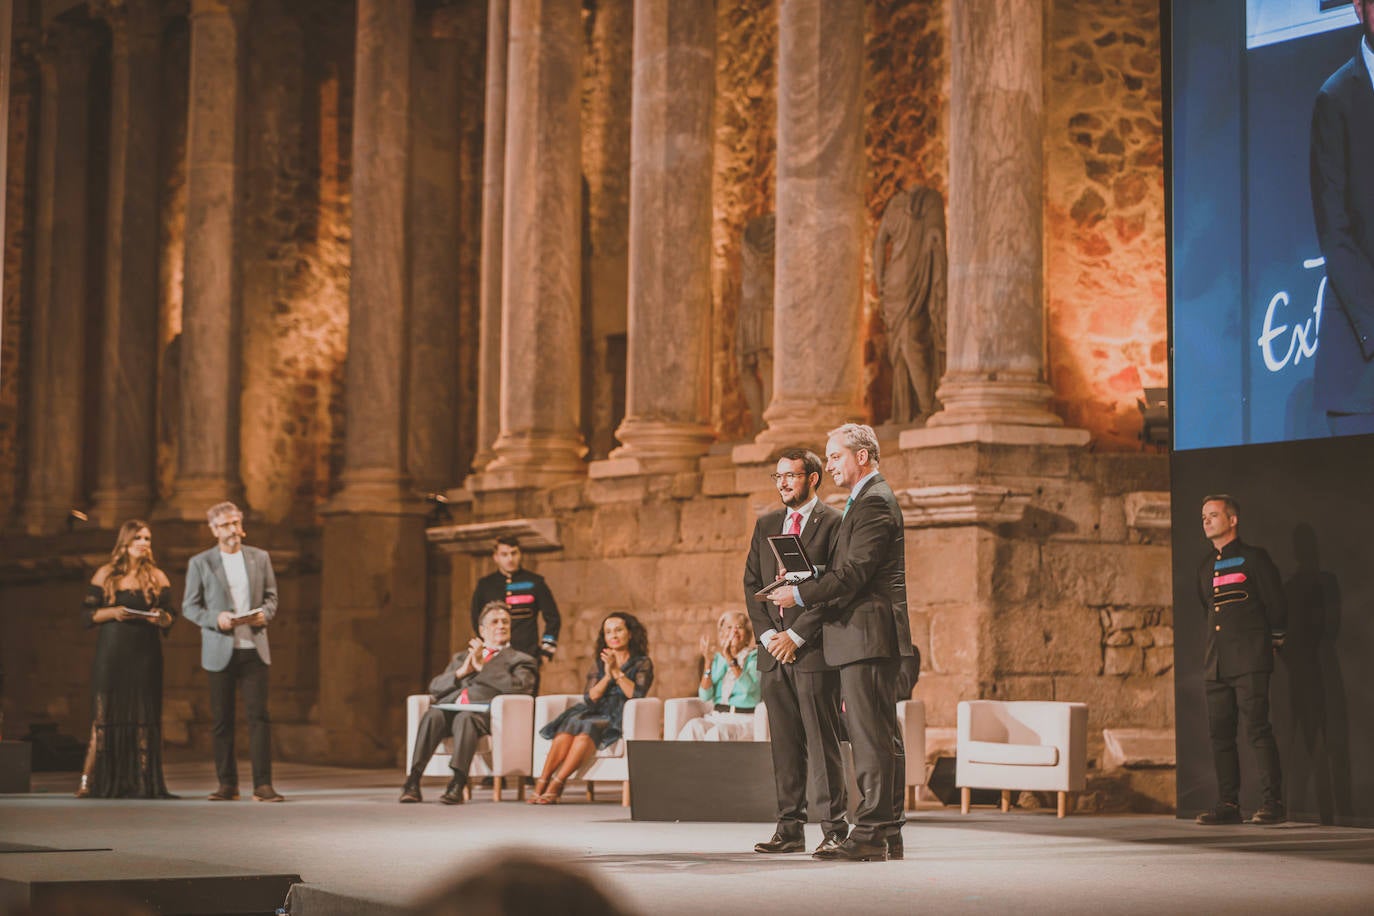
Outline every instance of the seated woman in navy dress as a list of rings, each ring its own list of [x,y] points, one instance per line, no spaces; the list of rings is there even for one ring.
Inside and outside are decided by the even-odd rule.
[[[624,707],[629,699],[645,697],[653,682],[653,665],[648,656],[648,636],[644,627],[632,614],[617,612],[604,618],[597,643],[597,660],[589,672],[583,701],[570,707],[541,730],[541,736],[553,742],[530,800],[531,804],[553,804],[558,802],[567,779],[595,756],[598,750],[607,748],[621,738]]]

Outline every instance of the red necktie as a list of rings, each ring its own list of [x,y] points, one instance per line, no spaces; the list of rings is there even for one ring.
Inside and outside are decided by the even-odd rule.
[[[801,532],[801,516],[800,512],[794,511],[790,513],[788,528],[785,533],[789,535],[799,535]]]
[[[483,649],[483,655],[482,660],[484,664],[492,658],[500,650],[488,647]],[[457,702],[461,705],[470,703],[466,686],[461,692]]]

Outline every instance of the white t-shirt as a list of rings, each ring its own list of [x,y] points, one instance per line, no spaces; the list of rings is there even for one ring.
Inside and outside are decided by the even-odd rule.
[[[221,551],[221,558],[230,589],[235,612],[244,613],[251,609],[251,592],[243,552],[227,553]],[[239,624],[234,627],[235,648],[254,648],[251,626],[244,624]]]

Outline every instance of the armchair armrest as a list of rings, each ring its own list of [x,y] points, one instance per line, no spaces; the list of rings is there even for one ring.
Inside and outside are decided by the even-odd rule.
[[[625,740],[661,740],[663,736],[663,701],[657,697],[629,699],[624,709],[622,730]]]
[[[702,717],[712,710],[710,705],[696,697],[670,698],[663,703],[663,735],[666,740],[675,741],[688,721]]]
[[[492,771],[498,774],[530,774],[533,753],[535,700],[532,696],[520,694],[508,694],[496,696],[490,705],[492,753]]]
[[[910,786],[926,784],[925,710],[923,701],[912,699],[897,702],[897,715],[900,732],[904,742],[906,765],[905,783]]]
[[[769,742],[771,738],[771,729],[767,714],[767,705],[761,702],[755,707],[753,740],[757,742]]]

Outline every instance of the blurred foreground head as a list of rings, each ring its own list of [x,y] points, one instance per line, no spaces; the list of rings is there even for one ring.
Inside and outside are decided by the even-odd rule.
[[[550,855],[529,850],[509,849],[494,852],[424,898],[413,908],[417,916],[521,916],[528,913],[543,916],[633,916],[634,911],[620,901],[613,900],[612,895],[589,871],[570,865]]]

